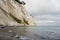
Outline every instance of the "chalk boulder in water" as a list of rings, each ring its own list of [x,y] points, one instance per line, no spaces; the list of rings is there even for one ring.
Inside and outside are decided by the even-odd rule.
[[[14,25],[18,25],[22,24],[27,25],[35,25],[35,23],[31,16],[30,17],[30,13],[29,15],[25,9],[24,5],[22,4],[20,4],[14,0],[0,0],[0,25],[9,25],[7,26],[11,25],[10,26]]]

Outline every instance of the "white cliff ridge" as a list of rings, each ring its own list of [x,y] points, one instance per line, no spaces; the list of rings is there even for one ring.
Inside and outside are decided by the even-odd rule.
[[[24,5],[17,2],[18,1],[12,0],[0,0],[0,25],[18,25],[22,24],[27,25],[35,25],[35,23],[31,16],[29,15],[31,14],[28,14],[24,7]]]

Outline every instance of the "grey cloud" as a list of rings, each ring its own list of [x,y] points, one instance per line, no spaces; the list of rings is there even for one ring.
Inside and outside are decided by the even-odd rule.
[[[27,2],[26,8],[28,12],[29,12],[34,16],[36,17],[33,19],[35,19],[38,24],[39,22],[39,25],[60,25],[60,0],[25,0],[26,4]]]

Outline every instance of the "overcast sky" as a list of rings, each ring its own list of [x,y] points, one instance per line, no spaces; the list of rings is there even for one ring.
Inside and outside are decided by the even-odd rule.
[[[57,25],[59,25],[60,27],[60,0],[24,0],[26,3],[26,8],[29,13],[30,11],[30,13],[35,15],[34,18],[35,16],[34,20],[35,19],[37,18],[36,23],[39,25],[54,25],[52,26]]]

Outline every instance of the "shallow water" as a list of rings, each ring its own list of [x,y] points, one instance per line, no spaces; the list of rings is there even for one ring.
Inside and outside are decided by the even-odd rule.
[[[50,26],[13,26],[15,27],[12,26],[10,27],[5,27],[1,29],[0,30],[0,40],[60,40],[60,31],[59,33],[60,29],[58,25],[58,27],[54,26],[56,27]]]

